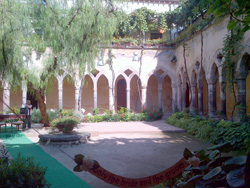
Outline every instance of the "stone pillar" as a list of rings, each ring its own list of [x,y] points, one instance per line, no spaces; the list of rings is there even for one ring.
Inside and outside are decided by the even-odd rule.
[[[25,82],[22,82],[22,104],[26,104],[27,96],[27,86]]]
[[[111,87],[109,87],[109,109],[113,111],[113,113],[115,109],[114,108],[114,97],[113,93],[114,95],[113,88]]]
[[[3,112],[5,115],[8,110],[8,107],[5,105],[6,104],[9,106],[10,106],[10,89],[11,87],[9,83],[4,83],[3,88],[3,99],[4,103],[6,103],[4,104],[3,105]]]
[[[190,112],[193,114],[197,113],[196,112],[196,85],[191,85],[191,89],[192,99],[190,106]]]
[[[172,113],[175,112],[178,107],[177,100],[178,97],[177,92],[177,87],[173,85],[172,86]]]
[[[178,97],[177,95],[178,99],[178,110],[181,111],[182,109],[182,84],[179,84],[178,89]]]
[[[162,108],[163,111],[164,109],[162,103],[162,84],[158,84],[158,108]]]
[[[81,92],[80,94],[81,88],[82,87],[81,80],[78,78],[76,78],[75,81],[75,109],[76,111],[80,111],[81,109],[81,96],[80,98]]]
[[[58,99],[59,101],[58,100],[59,104],[59,109],[62,109],[63,107],[63,79],[59,79],[61,80],[58,80]]]
[[[142,102],[142,108],[144,108],[145,107],[146,109],[146,105],[147,91],[147,86],[142,86],[141,92]]]
[[[209,83],[208,86],[208,100],[209,98],[208,103],[208,115],[213,118],[215,117],[216,107],[216,83]]]
[[[202,115],[203,113],[203,84],[201,80],[198,85],[198,107],[199,115]]]
[[[127,109],[130,109],[130,87],[127,86],[126,95],[127,100],[126,103],[127,105]]]
[[[182,93],[181,91],[182,95],[181,97],[182,105],[182,110],[185,110],[186,108],[186,92],[187,86],[186,88],[186,83],[183,83],[182,86]]]
[[[97,95],[98,97],[97,92],[97,84],[94,83],[94,87],[93,91],[94,97],[94,109],[98,108],[97,107]]]
[[[226,119],[226,82],[220,82],[220,90],[221,106],[221,115],[223,119]]]

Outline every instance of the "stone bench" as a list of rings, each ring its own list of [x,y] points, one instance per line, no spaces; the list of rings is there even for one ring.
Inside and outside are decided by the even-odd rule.
[[[22,121],[15,121],[17,122],[12,122],[11,125],[11,131],[13,131],[13,125],[15,125],[17,130],[19,131],[19,126],[22,125],[23,125],[23,130],[25,127],[25,123]]]

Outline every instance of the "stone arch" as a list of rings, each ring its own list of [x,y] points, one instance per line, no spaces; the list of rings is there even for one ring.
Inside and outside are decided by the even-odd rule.
[[[239,117],[245,115],[246,112],[250,112],[250,49],[248,48],[247,48],[249,51],[244,53],[239,61],[237,65],[236,76],[237,88],[236,86],[237,92],[237,103],[241,105],[241,106],[237,111],[237,116]]]
[[[63,82],[63,108],[66,109],[74,109],[75,105],[75,90],[74,81],[71,75],[69,74],[68,74],[64,77]]]
[[[49,81],[48,84],[46,91],[46,107],[49,109],[57,109],[59,108],[59,104],[58,87],[58,78],[57,80],[56,76],[52,76]]]
[[[161,78],[162,78],[166,76],[167,75],[169,76],[171,80],[173,85],[176,85],[176,78],[174,74],[173,74],[168,70],[164,67],[163,66],[159,66],[154,70],[153,70],[147,75],[146,79],[147,81],[150,77],[150,76],[154,74],[155,75],[157,75],[157,73],[160,69],[161,70],[164,72],[160,75],[158,76]]]
[[[109,109],[109,83],[107,78],[103,73],[99,78],[98,76],[97,83],[97,106],[100,110],[101,113],[104,113],[105,111],[105,110]]]

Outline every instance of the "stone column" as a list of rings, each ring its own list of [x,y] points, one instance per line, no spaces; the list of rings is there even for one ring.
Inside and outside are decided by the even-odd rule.
[[[220,90],[221,106],[221,115],[223,119],[226,119],[226,82],[220,82]]]
[[[175,112],[178,106],[177,101],[178,96],[177,93],[177,87],[173,85],[172,86],[172,113]]]
[[[146,109],[146,105],[147,91],[147,86],[142,86],[141,92],[142,102],[142,108],[144,108],[145,107]]]
[[[114,95],[113,88],[111,87],[109,87],[109,109],[113,111],[113,113],[115,109],[114,108],[114,97],[113,93]]]
[[[248,74],[248,72],[240,72],[242,73],[237,73],[236,82],[236,96],[238,107],[237,105],[236,118],[238,120],[242,119],[240,118],[246,115],[246,78]]]
[[[192,99],[190,106],[190,112],[193,114],[197,113],[196,112],[196,85],[191,85],[191,89]]]
[[[209,98],[208,103],[208,115],[213,118],[215,117],[216,107],[216,83],[209,83],[208,86],[208,100]]]
[[[81,96],[80,90],[81,92],[81,81],[80,79],[76,79],[75,82],[75,109],[76,111],[80,111],[81,107],[81,102],[80,98],[81,100],[80,94]]]
[[[59,109],[62,109],[63,107],[63,79],[59,79],[58,82],[58,98],[59,102],[58,100],[59,104]]]
[[[182,109],[182,84],[179,84],[178,89],[178,94],[177,99],[178,97],[178,110],[181,111]]]
[[[22,81],[22,104],[26,104],[27,96],[27,86],[24,81],[23,83]]]
[[[9,106],[10,106],[10,89],[11,87],[9,83],[4,83],[3,88],[3,99],[4,103],[6,103],[4,104],[3,105],[3,112],[5,115],[8,110],[8,107],[5,105],[6,104]]]
[[[97,85],[95,82],[94,85],[93,91],[94,97],[94,109],[98,108],[97,107],[97,95],[98,97],[97,92]]]
[[[181,97],[182,105],[182,110],[185,110],[186,108],[186,92],[187,86],[186,88],[186,83],[183,83],[182,86],[182,93],[181,91],[182,95]]]
[[[158,86],[158,108],[162,108],[162,110],[164,110],[162,102],[162,84],[159,83]]]
[[[126,93],[127,102],[126,100],[127,108],[128,109],[130,109],[130,87],[127,86]]]

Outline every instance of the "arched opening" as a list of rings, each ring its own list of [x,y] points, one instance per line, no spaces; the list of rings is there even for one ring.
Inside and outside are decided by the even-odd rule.
[[[75,101],[75,91],[74,82],[72,78],[68,75],[64,78],[63,83],[63,108],[66,109],[74,109]]]
[[[48,84],[46,92],[46,105],[47,109],[58,109],[59,107],[58,89],[58,81],[56,77],[54,76],[52,76],[49,81]]]
[[[215,112],[213,113],[218,114],[221,110],[221,105],[220,90],[219,77],[219,73],[217,65],[214,63],[213,62],[211,73],[211,79],[214,86],[215,84],[215,91],[213,88],[213,92],[214,92],[216,93],[213,93],[213,97],[215,94],[214,100],[215,98],[215,104],[212,105],[216,105],[214,107]],[[210,99],[208,100],[213,100],[214,99]],[[214,103],[212,101],[210,102]]]
[[[147,101],[146,103],[147,109],[154,110],[152,109],[157,109],[158,107],[158,80],[155,75],[151,75],[148,81],[147,86],[147,90],[146,101]]]
[[[162,85],[162,98],[163,112],[166,113],[171,113],[173,112],[172,105],[173,100],[172,95],[172,87],[171,78],[167,75],[163,78]]]
[[[100,113],[104,113],[105,111],[105,109],[109,109],[109,91],[108,82],[107,78],[103,75],[98,79],[97,86],[97,106],[100,110]]]
[[[138,76],[136,75],[135,74],[131,80],[130,87],[131,91],[130,98],[130,106],[131,110],[135,111],[136,112],[140,112],[141,108],[141,84],[140,79],[138,84]]]
[[[121,107],[125,107],[126,109],[127,105],[127,99],[126,90],[127,86],[126,81],[123,76],[119,76],[117,79],[116,84],[116,91],[117,105],[116,103],[117,108],[115,109],[120,110]]]
[[[92,113],[93,111],[94,105],[93,88],[93,82],[90,76],[88,75],[86,75],[85,78],[82,91],[82,96],[81,105],[84,110],[85,108],[85,114]]]

